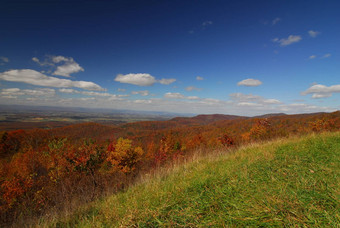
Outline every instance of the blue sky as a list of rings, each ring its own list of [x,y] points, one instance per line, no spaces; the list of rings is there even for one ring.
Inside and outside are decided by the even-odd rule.
[[[103,108],[195,113],[217,113],[247,115],[254,115],[277,112],[300,113],[324,111],[328,112],[340,109],[340,1],[250,1],[112,1],[96,0],[72,1],[55,0],[43,1],[5,1],[1,4],[2,12],[0,16],[0,104],[40,105]]]

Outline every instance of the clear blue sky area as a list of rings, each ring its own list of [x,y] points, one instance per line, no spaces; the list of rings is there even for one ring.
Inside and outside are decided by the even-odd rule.
[[[0,25],[0,104],[65,106],[193,113],[217,113],[247,115],[282,112],[287,113],[331,112],[340,109],[340,0],[301,1],[297,0],[235,1],[194,0],[190,1],[156,1],[56,0],[32,1],[2,0],[1,4]]]

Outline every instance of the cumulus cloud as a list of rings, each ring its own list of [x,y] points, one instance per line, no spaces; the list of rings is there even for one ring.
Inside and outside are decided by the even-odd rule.
[[[78,91],[73,89],[61,88],[63,89],[59,89],[59,92],[66,93],[78,93]]]
[[[0,74],[0,80],[15,82],[20,82],[39,86],[56,87],[61,87],[68,88],[73,87],[80,88],[88,90],[104,90],[103,88],[96,84],[92,82],[86,81],[74,81],[66,79],[62,79],[54,77],[47,76],[37,71],[29,69],[24,69],[20,70],[11,70],[1,73]]]
[[[158,81],[160,84],[167,85],[171,84],[177,80],[172,78],[168,79],[163,79],[165,78],[162,79]]]
[[[70,75],[84,70],[72,57],[56,56],[47,56],[44,61],[40,61],[37,57],[33,57],[32,60],[41,66],[49,66],[56,67],[56,69],[53,73],[53,75],[55,75],[67,77],[71,77]]]
[[[296,43],[302,40],[302,37],[299,35],[292,35],[288,36],[288,38],[284,38],[280,39],[278,38],[274,38],[272,41],[276,43],[279,43],[281,47],[282,46],[287,46],[291,44]]]
[[[262,101],[264,102],[262,103],[271,104],[278,104],[283,103],[276,99],[266,99]]]
[[[203,28],[207,27],[208,26],[213,24],[213,22],[211,21],[204,21],[202,24]]]
[[[4,64],[9,62],[9,58],[2,56],[0,56],[0,65],[4,65]]]
[[[33,57],[32,60],[33,61],[39,64],[40,64],[40,62],[38,58],[37,57]]]
[[[91,91],[82,91],[81,94],[85,95],[94,96],[99,96],[106,97],[117,96],[109,93],[102,93]]]
[[[152,100],[134,100],[134,103],[141,104],[151,104],[152,102]]]
[[[259,86],[263,83],[261,81],[256,79],[253,79],[249,78],[251,79],[246,79],[241,81],[236,84],[239,86],[245,86],[252,87]]]
[[[233,93],[229,95],[234,102],[241,105],[246,106],[246,105],[251,106],[252,104],[271,105],[281,104],[282,102],[276,99],[266,99],[261,96],[257,95],[248,94],[238,93]]]
[[[55,65],[55,64],[52,59],[53,57],[54,56],[50,56],[46,57],[44,61],[39,60],[37,57],[33,57],[32,60],[34,62],[41,66],[50,66],[54,67]]]
[[[116,76],[115,81],[117,81],[121,83],[125,83],[130,84],[141,86],[150,86],[156,83],[156,79],[152,75],[145,73],[139,73],[135,74],[132,73],[124,75],[120,74]]]
[[[82,97],[84,98],[79,98],[79,100],[84,101],[93,101],[96,99],[93,97]]]
[[[138,95],[138,94],[142,96],[148,96],[149,95],[149,91],[148,90],[144,90],[142,91],[132,91],[131,93],[134,95]]]
[[[189,86],[184,89],[187,91],[201,91],[202,89],[201,88],[197,88],[193,86]]]
[[[51,58],[54,63],[67,62],[72,62],[74,61],[73,58],[69,58],[62,56],[51,56]]]
[[[141,86],[150,86],[158,82],[161,84],[168,85],[176,81],[176,79],[167,79],[155,80],[157,79],[153,76],[147,73],[132,73],[124,75],[120,74],[119,74],[116,76],[115,81],[117,81],[121,83],[125,83],[130,84]]]
[[[15,94],[13,95],[18,95],[18,92],[20,92],[20,89],[18,88],[9,88],[7,89],[2,89],[2,90],[1,94],[4,95],[11,95]],[[22,95],[21,93],[20,95]]]
[[[294,103],[292,104],[285,104],[281,105],[278,107],[282,112],[293,113],[305,113],[322,112],[332,112],[337,110],[333,108],[319,106],[311,105],[300,103]]]
[[[315,59],[316,57],[316,55],[313,55],[309,56],[309,59]]]
[[[185,98],[188,98],[186,99],[193,100],[199,100],[200,98],[196,96],[189,96]]]
[[[250,107],[259,106],[261,105],[257,103],[247,102],[241,102],[236,105],[238,106],[247,106]]]
[[[200,76],[198,76],[197,75],[196,80],[200,81],[205,79],[204,78]]]
[[[320,34],[320,32],[311,30],[308,31],[309,36],[314,38]]]
[[[2,96],[15,98],[19,96],[25,96],[23,95],[32,96],[38,96],[51,97],[55,95],[55,90],[53,89],[48,88],[34,89],[25,89],[13,88],[9,88],[7,89],[2,89],[2,90],[0,94]]]
[[[33,57],[32,60],[33,61],[37,63],[38,65],[42,66],[51,65],[49,66],[54,66],[54,64],[53,63],[49,63],[48,61],[41,62],[37,57]]]
[[[249,94],[237,93],[233,93],[228,95],[234,100],[241,101],[247,101],[262,100],[263,98],[261,96]]]
[[[58,66],[56,70],[54,71],[53,75],[63,76],[66,77],[70,77],[70,74],[79,72],[84,70],[79,64],[75,62],[73,58],[67,58],[63,56],[54,56],[53,55],[52,60],[54,63],[58,63],[63,62],[63,65]]]
[[[184,96],[183,94],[179,93],[173,93],[169,92],[164,95],[165,98],[176,99],[183,99],[195,101],[193,100],[200,100],[198,101],[203,102],[204,100],[208,101],[210,99],[206,100],[208,99],[202,99],[196,96]]]
[[[315,84],[317,85],[313,85],[305,91],[304,91],[300,94],[303,95],[312,94],[312,98],[322,98],[331,97],[333,93],[340,93],[340,84],[338,85],[327,86],[319,84]]]
[[[104,93],[91,91],[81,91],[72,89],[62,88],[63,89],[59,89],[59,92],[63,93],[76,94],[80,94],[89,96],[104,97],[110,97],[117,98],[121,96],[122,95],[117,95],[108,93]]]
[[[185,96],[179,93],[173,93],[169,92],[164,95],[165,98],[180,99],[184,99],[185,97]]]
[[[332,56],[330,55],[332,54],[328,53],[324,55],[320,58],[328,58]]]
[[[62,95],[49,97],[43,96],[15,96],[15,93],[23,93],[19,88],[11,88],[12,90],[4,91],[0,91],[0,102],[3,104],[50,105],[56,106],[79,107],[108,108],[113,108],[120,107],[120,109],[139,110],[160,111],[196,113],[221,113],[251,116],[258,115],[267,113],[282,112],[293,114],[294,113],[323,112],[336,111],[332,108],[305,104],[280,104],[274,99],[267,99],[260,96],[248,94],[234,94],[236,98],[227,101],[209,98],[187,97],[177,93],[169,93],[166,95],[176,99],[161,98],[143,99],[132,100],[134,99],[123,99],[118,96],[98,96],[84,97],[77,96],[72,98],[68,97],[62,97]],[[67,88],[59,90],[66,92],[74,92]],[[87,91],[77,90],[81,93]],[[97,93],[101,95],[106,93]],[[2,95],[1,92],[6,92]]]
[[[277,17],[278,18],[273,19],[272,21],[272,25],[274,25],[278,23],[280,20],[281,22],[281,19]]]

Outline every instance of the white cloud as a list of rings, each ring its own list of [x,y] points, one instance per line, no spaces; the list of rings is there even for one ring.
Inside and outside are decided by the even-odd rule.
[[[164,95],[165,98],[180,99],[184,99],[185,97],[185,96],[179,93],[173,93],[169,92]]]
[[[278,23],[280,20],[281,22],[281,19],[277,17],[278,18],[273,19],[272,21],[272,25],[274,25]]]
[[[54,70],[53,75],[68,77],[73,73],[78,73],[76,72],[84,71],[84,70],[77,62],[76,63],[72,57],[56,56],[47,56],[43,62],[40,61],[37,57],[33,57],[32,60],[41,66],[48,66],[57,67],[55,71]],[[61,65],[57,66],[55,65],[60,63],[62,63]]]
[[[320,32],[311,30],[308,31],[309,36],[314,38],[320,34]]]
[[[2,90],[1,94],[6,95],[13,95],[14,92],[16,96],[19,91],[20,93],[20,89],[18,88],[9,88],[7,89],[2,89]]]
[[[250,87],[249,86],[253,87],[255,86],[259,86],[263,83],[261,81],[256,79],[253,79],[249,78],[251,79],[246,79],[241,81],[236,84],[239,86],[246,86]]]
[[[53,96],[55,95],[55,91],[54,89],[46,88],[40,88],[42,89],[37,89],[31,90],[33,89],[26,89],[21,91],[24,93],[26,94],[24,95],[39,96]]]
[[[0,104],[38,105],[42,105],[72,107],[112,108],[132,110],[165,111],[183,113],[204,113],[208,114],[219,113],[250,116],[259,115],[269,113],[283,112],[291,114],[296,113],[324,112],[335,111],[334,108],[303,104],[269,104],[275,102],[257,95],[238,94],[234,96],[243,100],[235,99],[227,100],[227,101],[209,98],[187,97],[183,95],[174,93],[168,93],[173,97],[180,97],[184,96],[184,99],[169,99],[165,98],[139,99],[135,100],[129,99],[125,99],[115,96],[76,97],[70,98],[61,97],[62,95],[49,97],[43,96],[34,96],[30,97],[24,96],[0,95]],[[17,89],[12,91],[22,92]]]
[[[307,89],[307,90],[302,92],[301,95],[303,95],[312,94],[312,98],[322,98],[331,97],[333,93],[340,93],[340,84],[338,85],[327,86],[319,84],[316,84]]]
[[[280,39],[278,38],[274,38],[272,41],[276,43],[279,43],[281,47],[282,46],[286,46],[291,44],[296,43],[302,40],[302,37],[299,35],[292,35],[288,36],[288,38],[284,38]]]
[[[200,98],[196,96],[188,96],[187,99],[192,100],[199,100]]]
[[[278,107],[280,111],[288,113],[306,113],[323,112],[331,112],[336,111],[336,109],[328,107],[324,107],[320,106],[311,105],[300,103],[295,103],[291,104],[285,104],[281,105]]]
[[[54,56],[53,55],[52,60],[54,63],[58,63],[63,62],[64,64],[57,67],[56,71],[52,74],[55,75],[67,77],[70,77],[70,74],[79,72],[84,70],[79,64],[75,62],[73,58],[67,58],[63,56]]]
[[[236,105],[238,106],[251,106],[249,107],[259,106],[259,104],[250,102],[241,102]]]
[[[170,78],[172,79],[167,79],[155,80],[157,79],[153,76],[147,73],[132,73],[124,75],[120,74],[119,74],[116,76],[115,81],[117,81],[121,83],[125,83],[130,84],[141,86],[150,86],[158,82],[161,84],[168,85],[176,81],[176,79]]]
[[[320,58],[328,58],[332,56],[330,55],[332,54],[328,53],[324,55]]]
[[[33,61],[37,63],[42,66],[47,65],[45,63],[41,62],[40,61],[37,57],[33,57],[32,60]]]
[[[0,56],[0,65],[4,65],[4,64],[9,62],[9,58],[2,56]]]
[[[251,106],[254,102],[255,104],[268,105],[272,105],[281,104],[282,102],[276,99],[266,99],[260,96],[256,95],[239,93],[233,93],[229,95],[235,103],[240,104],[244,106],[246,105]]]
[[[0,80],[10,81],[13,82],[20,82],[35,85],[41,86],[56,87],[61,87],[68,88],[73,87],[80,88],[88,90],[104,90],[103,88],[96,84],[92,82],[86,81],[74,81],[66,79],[62,79],[54,77],[50,77],[43,74],[37,71],[29,69],[23,69],[21,70],[11,70],[1,73],[0,74]]]
[[[202,89],[201,88],[197,88],[193,86],[189,86],[184,89],[187,91],[201,91]]]
[[[200,76],[198,76],[197,75],[196,80],[201,81],[199,80],[204,80],[204,78]]]
[[[73,58],[67,58],[63,56],[51,56],[52,60],[54,63],[67,62],[72,62],[74,61]]]
[[[177,80],[172,78],[170,79],[163,79],[165,78],[162,79],[158,81],[159,83],[164,85],[168,85],[176,81]]]
[[[84,95],[89,96],[104,97],[115,98],[115,99],[120,97],[121,96],[129,96],[127,95],[118,95],[107,93],[103,93],[91,91],[82,91],[71,89],[61,88],[63,89],[59,89],[59,92],[64,93],[69,93],[80,94]]]
[[[118,88],[117,91],[120,92],[125,92],[126,90],[127,89]]]
[[[85,95],[94,96],[98,96],[107,97],[116,96],[116,95],[108,93],[102,93],[90,91],[82,91],[81,94]]]
[[[85,97],[83,98],[79,98],[79,100],[84,101],[93,101],[96,99],[93,97]]]
[[[61,88],[63,89],[59,89],[59,92],[66,93],[78,93],[78,91],[73,89]]]
[[[313,55],[309,56],[309,59],[315,59],[316,57],[316,55]]]
[[[132,91],[131,93],[134,95],[138,95],[138,94],[142,96],[148,96],[149,95],[149,91],[148,90],[144,90],[142,91]]]
[[[213,22],[211,21],[204,21],[202,24],[203,28],[207,27],[208,26],[213,24]]]
[[[120,98],[123,97],[130,97],[130,95],[126,94],[120,94],[116,96]]]
[[[38,65],[43,66],[54,66],[56,65],[52,62],[51,58],[53,57],[50,56],[46,58],[43,62],[38,59],[37,57],[33,57],[32,60],[33,61],[37,63]]]
[[[211,98],[208,98],[202,99],[197,96],[186,96],[180,93],[173,93],[169,92],[165,94],[164,95],[165,98],[176,99],[181,99],[192,100],[192,101],[194,100],[202,102],[210,100],[210,99]],[[211,99],[211,100],[215,100],[216,99]]]
[[[271,104],[278,104],[283,103],[276,99],[266,99],[262,101],[264,102],[262,103]]]
[[[26,95],[31,96],[38,96],[51,97],[55,95],[55,90],[53,89],[48,88],[34,89],[22,89],[24,90],[17,88],[9,88],[7,89],[2,89],[1,93],[0,94],[2,96],[10,96],[14,97]]]
[[[125,83],[130,84],[141,86],[150,86],[157,82],[156,81],[155,77],[151,76],[150,74],[144,73],[138,73],[134,74],[134,73],[124,75],[120,74],[115,78],[115,81],[117,81],[121,83]]]
[[[18,96],[13,96],[9,95],[5,96],[7,95],[2,95],[0,96],[1,98],[10,99],[16,99],[17,97]]]
[[[152,102],[152,100],[134,100],[134,103],[141,104],[151,104]]]
[[[230,97],[235,100],[240,101],[247,101],[262,100],[263,98],[261,96],[249,94],[237,93],[233,93],[228,95],[230,96]]]
[[[327,94],[327,93],[322,94],[320,93],[321,94],[316,93],[312,95],[313,100],[314,99],[325,98],[333,96],[332,95],[331,93]]]

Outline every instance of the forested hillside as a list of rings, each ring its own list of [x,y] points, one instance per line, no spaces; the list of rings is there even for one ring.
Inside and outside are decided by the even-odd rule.
[[[17,130],[0,133],[0,193],[1,221],[6,225],[23,218],[40,216],[52,210],[56,211],[73,210],[75,205],[83,204],[93,200],[107,193],[113,193],[127,188],[140,174],[149,172],[171,162],[185,159],[193,155],[197,150],[213,151],[217,149],[230,149],[253,142],[263,141],[272,139],[325,131],[338,131],[340,127],[340,112],[328,113],[297,115],[271,115],[266,118],[251,118],[222,115],[203,115],[191,118],[177,118],[167,121],[151,121],[130,123],[117,126],[108,126],[95,123],[87,123],[46,130],[45,129]]]
[[[102,199],[80,208],[77,212],[63,218],[52,218],[48,221],[41,219],[39,225],[57,227],[338,227],[340,222],[339,215],[340,204],[338,191],[340,187],[340,133],[324,133],[278,140],[246,146],[229,153],[223,152],[201,155],[187,163],[179,165],[150,177],[146,177],[138,184],[123,192]]]

